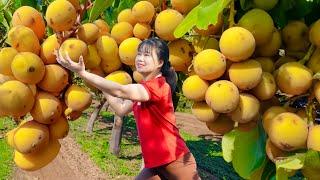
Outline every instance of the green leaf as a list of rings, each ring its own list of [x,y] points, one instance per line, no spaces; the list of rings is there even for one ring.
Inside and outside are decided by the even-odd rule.
[[[200,29],[207,29],[207,27],[211,24],[216,24],[218,20],[219,15],[223,10],[224,8],[230,4],[231,0],[215,0],[217,1],[213,1],[213,3],[209,4],[209,2],[207,6],[200,6],[203,7],[199,9],[198,14],[198,20],[196,26]]]
[[[222,139],[222,151],[224,160],[229,163],[230,162],[232,161],[232,156],[234,148],[234,142],[236,137],[236,133],[235,130],[232,131],[224,135]]]
[[[271,179],[271,177],[273,177],[276,173],[276,167],[275,165],[271,160],[267,159],[267,163],[265,167],[264,168],[263,173],[261,179]]]
[[[306,167],[314,169],[320,169],[320,153],[317,151],[312,150],[308,150],[306,154],[305,159],[304,167]]]
[[[89,15],[89,22],[91,22],[97,19],[101,13],[102,13],[110,6],[111,6],[114,1],[115,0],[95,0],[92,8]]]
[[[277,168],[276,173],[276,180],[288,180],[289,178],[289,173],[283,168]]]
[[[37,8],[37,0],[14,0],[14,8],[17,9],[22,6],[30,6],[34,8]]]
[[[1,11],[0,14],[0,23],[5,27],[7,32],[10,30],[10,26],[7,21],[3,13]]]
[[[237,132],[236,138],[234,143],[234,147],[232,163],[235,170],[242,178],[248,179],[252,175],[254,171],[261,167],[266,159],[265,147],[265,143],[266,139],[264,131],[263,131],[261,123],[259,123],[259,126],[255,128],[248,132],[235,131]]]
[[[7,22],[11,22],[12,20],[12,12],[10,10],[6,10],[5,12],[4,10],[4,16]]]
[[[292,170],[296,170],[301,169],[304,165],[306,154],[304,153],[300,153],[292,156],[289,156],[285,159],[284,160],[280,160],[276,161],[276,165],[277,169],[280,168],[282,168]]]
[[[289,18],[286,13],[290,9],[292,9],[295,3],[295,1],[289,0],[280,0],[278,4],[269,12],[273,19],[276,26],[280,28],[283,28],[288,22]]]

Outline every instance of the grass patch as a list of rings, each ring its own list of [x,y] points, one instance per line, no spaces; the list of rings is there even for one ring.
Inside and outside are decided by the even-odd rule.
[[[13,149],[6,143],[5,134],[9,131],[14,128],[14,123],[11,119],[7,118],[0,118],[0,163],[0,180],[9,179],[12,174],[14,165],[13,158]]]
[[[108,112],[101,112],[103,119],[96,122],[92,135],[86,134],[85,129],[88,117],[84,116],[76,121],[70,123],[71,131],[76,140],[81,146],[83,151],[89,154],[91,158],[96,164],[112,178],[119,176],[136,176],[139,172],[141,161],[141,155],[140,146],[137,137],[135,122],[132,116],[125,118],[124,123],[124,129],[121,147],[120,158],[116,157],[109,152],[109,142],[111,134],[113,115]],[[214,176],[219,178],[232,179],[240,179],[231,166],[223,160],[221,152],[221,145],[218,143],[202,139],[183,132],[182,135],[196,159],[199,169],[199,173],[202,179],[209,179],[206,177]]]

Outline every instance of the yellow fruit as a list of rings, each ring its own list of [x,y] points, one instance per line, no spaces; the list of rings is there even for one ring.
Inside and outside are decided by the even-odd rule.
[[[18,128],[15,128],[11,130],[6,133],[6,140],[7,144],[12,148],[15,148],[14,141],[14,135],[16,131]]]
[[[263,72],[267,72],[272,73],[274,70],[274,64],[271,58],[265,57],[259,57],[254,60],[258,61],[261,65],[261,67]]]
[[[121,42],[128,38],[132,37],[133,35],[133,27],[130,23],[126,22],[120,22],[116,24],[115,24],[112,29],[111,32],[111,37],[115,39],[117,43],[117,44],[121,44]]]
[[[207,81],[202,79],[197,75],[192,75],[190,76],[184,80],[182,87],[182,91],[185,97],[191,100],[197,101],[201,101],[205,99],[205,94],[209,86],[208,82]]]
[[[80,4],[79,0],[68,0],[73,6],[77,12],[78,11],[79,11],[81,7],[80,8]]]
[[[211,24],[205,29],[200,29],[196,27],[194,29],[196,33],[200,35],[205,36],[213,35],[219,33],[222,29],[223,24],[224,24],[223,20],[223,16],[220,14],[219,13],[218,19],[216,23],[217,24]]]
[[[198,75],[202,78],[206,80],[213,80],[218,78],[222,76],[224,73],[226,69],[226,62],[225,58],[219,51],[211,49],[207,49],[199,53],[194,57],[193,64],[195,72]]]
[[[314,73],[320,72],[320,48],[317,48],[313,53],[310,59],[307,64],[307,67],[311,69],[313,72]]]
[[[316,98],[319,103],[320,101],[320,83],[318,80],[314,86],[314,93]]]
[[[86,23],[84,24],[83,24],[78,28],[77,35],[78,38],[88,44],[91,44],[96,42],[96,41],[99,37],[99,30],[98,26],[93,23]]]
[[[251,32],[241,27],[233,27],[224,31],[220,39],[219,44],[220,49],[223,55],[225,55],[227,59],[233,62],[237,62],[245,60],[249,58],[253,53],[255,49],[255,41],[254,37],[251,33]]]
[[[136,21],[140,23],[150,23],[152,20],[155,13],[155,10],[153,4],[147,1],[138,1],[132,8],[132,14]]]
[[[37,86],[34,84],[28,84],[27,86],[29,87],[32,92],[33,96],[35,97],[37,93]]]
[[[311,27],[309,33],[309,38],[310,42],[314,44],[318,47],[320,47],[320,32],[319,34],[320,26],[320,20],[317,20]]]
[[[14,156],[14,161],[17,166],[22,169],[28,171],[34,171],[39,169],[45,166],[51,162],[58,154],[61,146],[58,140],[50,140],[48,146],[41,151],[37,153],[28,154],[24,154],[20,153],[17,151],[15,151]]]
[[[82,111],[88,108],[90,105],[92,101],[92,95],[87,90],[74,84],[70,86],[65,93],[64,99],[67,106],[72,111]]]
[[[267,72],[263,72],[262,75],[262,79],[258,85],[252,89],[252,93],[260,100],[266,100],[270,99],[275,95],[277,88],[275,80],[272,74]]]
[[[309,69],[297,62],[290,62],[281,66],[277,75],[276,80],[278,86],[281,91],[288,94],[293,95],[300,95],[304,93],[311,87],[312,83],[312,75]]]
[[[102,59],[102,60],[106,59],[105,60],[111,59],[108,57],[113,57],[118,56],[118,46],[116,41],[112,38],[108,36],[102,36],[97,40],[96,45],[96,47],[99,55]]]
[[[262,119],[263,126],[265,130],[266,133],[268,133],[272,122],[274,118],[275,117],[280,114],[288,111],[283,107],[279,106],[273,106],[269,108],[264,112]]]
[[[230,79],[239,89],[244,90],[249,90],[257,86],[260,82],[262,78],[262,69],[260,63],[254,60],[249,60],[243,62],[237,63],[233,63],[229,69],[229,75]]]
[[[67,120],[64,116],[60,116],[55,123],[49,125],[50,138],[55,139],[61,139],[67,136],[69,131],[69,125]]]
[[[61,116],[62,110],[62,108],[60,100],[51,94],[44,92],[39,92],[36,97],[35,103],[33,108],[30,112],[34,120],[40,123],[45,124],[51,124],[57,121],[57,119]]]
[[[116,82],[123,85],[131,84],[132,83],[132,79],[130,75],[127,72],[123,71],[116,71],[114,72],[113,72],[106,76],[105,79],[115,82]]]
[[[10,115],[16,117],[23,116],[29,112],[32,108],[34,103],[34,97],[29,87],[21,82],[20,81],[12,80],[13,81],[8,81],[0,85],[0,112],[2,112],[6,115]]]
[[[98,53],[96,46],[94,44],[92,45],[88,45],[88,54],[85,56],[84,57],[86,64],[85,62],[85,67],[88,69],[92,69],[98,67],[100,65],[101,61],[101,59]]]
[[[269,41],[264,44],[261,45],[257,47],[257,52],[260,56],[264,56],[269,57],[277,55],[280,47],[282,43],[281,35],[279,31],[276,29],[275,28],[272,34],[272,38]]]
[[[45,33],[45,23],[40,12],[39,12],[35,9],[33,7],[27,6],[21,6],[23,7],[19,7],[14,13],[12,17],[12,24],[13,26],[22,25],[30,28],[35,33],[38,38],[38,39],[42,39],[44,37]]]
[[[15,78],[20,81],[25,83],[32,84],[36,84],[41,81],[44,76],[45,72],[45,66],[39,56],[29,52],[21,52],[16,55],[13,60],[11,65],[11,69]]]
[[[143,79],[143,75],[137,71],[134,71],[133,74],[133,78],[136,83],[140,83]]]
[[[111,57],[111,56],[106,59],[102,59],[101,64],[102,65],[100,65],[103,70],[106,74],[108,74],[120,69],[122,65],[122,63],[121,63],[119,55],[115,55],[117,56]]]
[[[149,24],[141,23],[136,23],[133,30],[133,35],[137,38],[142,39],[140,40],[148,39],[151,33],[151,26]]]
[[[13,60],[17,53],[18,53],[16,49],[9,47],[5,47],[7,48],[2,48],[0,51],[0,74],[7,75],[13,75],[11,68],[11,64]]]
[[[56,0],[52,2],[51,2],[46,11],[46,17],[47,25],[53,29],[55,31],[66,31],[71,29],[74,25],[77,17],[76,10],[72,4],[69,1],[65,0]]]
[[[197,38],[196,36],[192,42],[194,49],[196,53],[199,53],[204,50],[208,49],[212,49],[219,50],[219,41],[216,39],[212,37],[197,36]]]
[[[240,95],[240,99],[238,107],[233,111],[230,114],[233,121],[241,123],[247,123],[251,121],[256,120],[258,119],[260,104],[257,98],[252,95],[244,93],[241,93]]]
[[[22,125],[17,128],[14,135],[14,146],[17,151],[24,154],[35,153],[40,151],[44,148],[48,146],[49,142],[49,130],[47,126],[42,124],[35,121],[28,121]]]
[[[98,26],[99,30],[99,37],[104,35],[108,35],[110,31],[110,27],[109,26],[104,20],[100,19],[97,20],[96,19],[93,23]]]
[[[278,2],[278,0],[254,0],[253,3],[254,1],[254,6],[258,8],[262,9],[266,11],[270,10],[274,7],[275,7]]]
[[[39,53],[40,47],[39,41],[35,33],[29,28],[21,25],[18,25],[14,27],[10,29],[10,30],[8,33],[8,41],[10,45],[18,51],[21,52],[31,52],[37,54]]]
[[[255,39],[257,46],[262,45],[268,42],[272,37],[273,32],[274,30],[274,26],[273,21],[270,15],[265,11],[264,10],[255,8],[249,11],[241,17],[241,18],[238,23],[239,26],[244,28],[250,31],[253,35]]]
[[[37,84],[42,90],[53,93],[59,93],[66,87],[68,83],[69,77],[67,70],[65,69],[61,66],[57,64],[52,64],[50,65],[46,65],[45,68],[46,69],[45,72],[44,78]]]
[[[208,106],[206,102],[194,102],[194,103],[191,109],[192,110],[192,114],[200,121],[205,122],[209,122],[214,121],[218,118],[219,114],[214,111]]]
[[[307,144],[308,149],[311,149],[316,151],[320,151],[320,135],[319,137],[320,129],[320,125],[314,125],[316,126],[311,126],[309,129],[308,135]]]
[[[266,142],[266,153],[268,157],[272,162],[276,163],[276,161],[280,159],[288,156],[289,155],[288,152],[286,152],[278,148],[273,144],[269,138],[268,138]]]
[[[123,10],[119,13],[117,18],[118,22],[127,22],[131,24],[133,26],[135,26],[136,22],[137,23],[135,18],[133,14],[131,9],[125,9]]]
[[[176,39],[173,34],[175,29],[181,23],[183,19],[184,18],[182,14],[175,10],[171,9],[167,9],[165,10],[160,12],[156,18],[154,23],[155,29],[156,34],[162,39],[168,41],[172,41]]]
[[[219,113],[228,113],[234,111],[237,107],[239,103],[240,99],[238,88],[231,82],[226,80],[219,80],[210,85],[206,92],[205,98],[208,105],[215,111]]]
[[[188,42],[189,41],[187,41],[183,39],[181,39],[173,41],[168,45],[169,49],[169,60],[172,66],[175,70],[176,71],[185,71],[191,65],[192,55],[192,50]]]
[[[60,48],[60,45],[57,38],[55,34],[54,34],[50,36],[42,43],[40,52],[40,56],[44,63],[45,64],[53,64],[57,63],[56,58],[56,56],[54,54],[54,50]]]
[[[296,59],[288,56],[283,56],[279,58],[274,64],[274,68],[277,69],[284,64],[289,62],[293,62],[297,61]]]
[[[227,116],[223,114],[220,114],[218,118],[214,121],[212,121],[206,122],[206,126],[207,126],[209,130],[217,134],[221,134],[222,135],[227,133],[231,131],[234,127],[234,121],[233,121]]]
[[[127,65],[135,65],[135,59],[137,55],[138,51],[138,47],[141,42],[141,40],[137,38],[132,37],[132,38],[125,39],[120,45],[119,48],[119,54],[121,62]]]
[[[81,40],[74,38],[69,38],[62,43],[60,48],[59,51],[64,58],[66,57],[66,54],[67,52],[72,61],[77,62],[79,62],[79,59],[81,55],[84,56],[86,56],[88,52],[88,49],[86,43]],[[84,58],[84,61],[86,64],[85,60]]]
[[[309,45],[309,30],[305,23],[301,21],[290,21],[282,30],[282,37],[283,41],[286,46],[288,50],[295,51],[306,51]]]
[[[200,0],[187,0],[189,1],[181,0],[171,0],[171,2],[172,8],[178,11],[183,14],[186,14],[187,13],[192,9],[199,4]]]
[[[308,133],[308,127],[306,122],[301,118],[295,114],[293,113],[285,112],[287,113],[282,113],[277,115],[271,122],[269,132],[269,137],[273,144],[279,148],[285,151],[290,151],[298,149],[305,148],[306,146],[307,139]]]

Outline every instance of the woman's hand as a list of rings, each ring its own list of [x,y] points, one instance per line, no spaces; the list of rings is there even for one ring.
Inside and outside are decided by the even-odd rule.
[[[85,71],[85,65],[83,60],[83,56],[81,55],[79,59],[79,62],[77,63],[71,60],[70,55],[69,57],[68,52],[64,52],[66,53],[66,58],[64,58],[59,50],[55,50],[54,53],[56,56],[57,62],[63,66],[71,71],[78,73],[78,74]]]

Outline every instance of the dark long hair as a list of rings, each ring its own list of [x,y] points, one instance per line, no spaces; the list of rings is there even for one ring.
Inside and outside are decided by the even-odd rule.
[[[163,61],[163,64],[161,68],[161,72],[164,77],[165,77],[166,81],[170,86],[172,95],[174,95],[176,88],[176,75],[174,70],[171,66],[171,64],[169,60],[169,49],[166,43],[162,40],[158,38],[149,38],[151,39],[147,39],[141,42],[138,47],[138,51],[140,51],[146,48],[150,50],[148,51],[152,52],[153,49],[155,49],[158,59]]]

